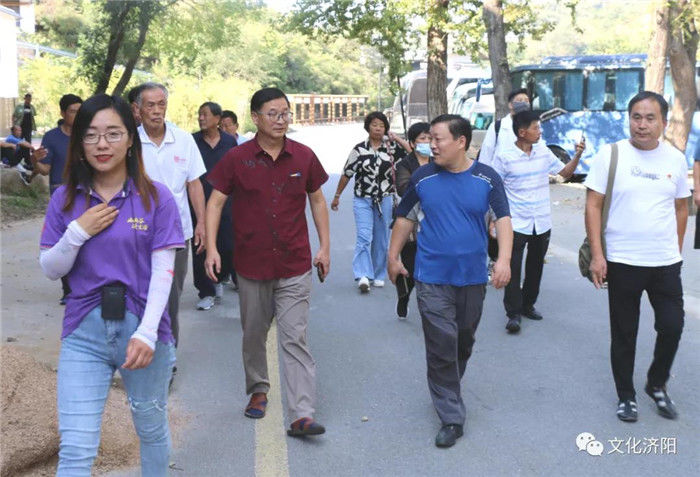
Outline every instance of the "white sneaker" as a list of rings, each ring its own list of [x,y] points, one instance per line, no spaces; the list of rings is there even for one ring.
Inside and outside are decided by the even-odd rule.
[[[207,310],[211,309],[214,305],[215,301],[215,298],[211,296],[207,296],[203,298],[197,303],[197,309],[200,310]]]
[[[223,297],[224,287],[223,283],[216,283],[215,286],[215,300],[217,303],[221,301],[222,297]]]
[[[382,280],[373,280],[373,282],[372,284],[374,287],[381,288],[385,286],[385,282]]]
[[[363,276],[359,279],[358,284],[358,288],[360,289],[361,293],[368,293],[370,290],[370,285],[369,280],[368,278]]]

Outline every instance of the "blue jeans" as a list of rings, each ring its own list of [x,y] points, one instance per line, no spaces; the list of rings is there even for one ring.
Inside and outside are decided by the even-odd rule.
[[[382,199],[381,204],[382,215],[372,199],[354,196],[353,207],[356,226],[356,243],[353,260],[353,273],[356,280],[364,276],[376,280],[386,280],[386,274],[389,228],[392,218],[392,197],[388,196]]]
[[[119,369],[126,390],[135,428],[140,440],[141,471],[144,477],[166,476],[168,471],[170,448],[171,444],[166,409],[169,381],[175,360],[174,345],[157,342],[152,362],[145,368],[134,370],[122,370],[128,341],[140,322],[138,318],[128,311],[123,321],[106,321],[101,318],[101,307],[97,306],[85,317],[78,328],[63,340],[59,359],[57,388],[60,442],[57,476],[90,476],[92,464],[97,454],[100,438],[102,416],[114,372]]]

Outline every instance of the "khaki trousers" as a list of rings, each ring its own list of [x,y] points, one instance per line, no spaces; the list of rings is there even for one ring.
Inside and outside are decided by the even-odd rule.
[[[312,417],[314,412],[315,394],[315,363],[310,353],[306,340],[311,282],[311,271],[301,275],[289,278],[266,280],[254,280],[238,275],[239,294],[243,339],[242,350],[247,394],[258,392],[268,393],[270,388],[266,350],[267,336],[273,317],[277,317],[278,337],[282,358],[283,384],[286,391],[290,420],[295,421],[303,417]]]
[[[175,340],[175,348],[179,343],[179,311],[180,299],[183,288],[188,266],[188,253],[190,240],[185,240],[185,247],[176,251],[176,256],[174,266],[172,283],[168,301],[168,315],[170,316],[172,333]]]

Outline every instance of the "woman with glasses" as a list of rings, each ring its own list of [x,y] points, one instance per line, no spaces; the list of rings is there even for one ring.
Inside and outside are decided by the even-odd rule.
[[[396,185],[398,196],[403,197],[409,184],[411,176],[418,168],[429,163],[431,158],[430,140],[431,142],[430,124],[426,122],[415,123],[408,129],[407,136],[409,144],[413,151],[396,166]],[[399,319],[405,319],[408,314],[408,306],[411,291],[414,287],[413,273],[417,249],[416,238],[417,224],[401,252],[401,260],[408,272],[408,276],[399,276],[396,283],[398,295],[396,312]]]
[[[89,476],[100,441],[101,418],[114,373],[118,368],[126,390],[135,428],[140,440],[141,469],[144,476],[165,476],[168,472],[170,441],[166,406],[169,380],[175,357],[169,318],[165,310],[169,294],[176,248],[185,247],[177,206],[169,190],[161,184],[150,181],[144,171],[139,137],[129,106],[119,97],[100,94],[85,101],[77,113],[72,131],[63,184],[51,197],[42,234],[40,263],[46,276],[53,280],[67,276],[71,290],[66,302],[57,380],[60,445],[57,476]]]
[[[344,167],[344,172],[339,181],[331,207],[334,212],[338,210],[340,196],[351,178],[355,178],[353,207],[356,225],[356,243],[353,260],[353,273],[361,293],[370,292],[370,280],[375,287],[383,287],[386,276],[386,269],[389,229],[392,218],[392,209],[395,198],[395,181],[396,165],[406,154],[406,149],[410,150],[408,143],[389,132],[389,122],[383,113],[376,111],[365,116],[364,129],[369,133],[368,138],[353,148]]]

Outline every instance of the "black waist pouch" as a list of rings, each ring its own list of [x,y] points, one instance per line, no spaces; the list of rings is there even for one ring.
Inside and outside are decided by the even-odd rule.
[[[122,320],[125,318],[126,306],[126,296],[125,298],[126,289],[125,285],[118,283],[107,285],[101,289],[101,308],[102,318],[105,320]]]

